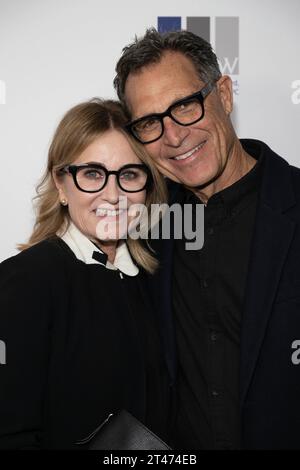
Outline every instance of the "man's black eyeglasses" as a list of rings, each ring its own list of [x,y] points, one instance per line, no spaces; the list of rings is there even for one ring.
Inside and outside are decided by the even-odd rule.
[[[116,175],[118,186],[125,192],[133,193],[142,191],[148,187],[152,179],[150,170],[145,164],[129,164],[122,166],[119,170],[113,171],[109,171],[100,164],[88,163],[87,164],[77,165],[70,165],[66,166],[59,171],[63,173],[69,173],[72,175],[75,186],[81,191],[89,193],[93,193],[101,191],[106,185],[110,175]]]
[[[193,94],[183,98],[175,102],[163,113],[156,113],[145,116],[128,123],[125,127],[128,132],[137,140],[143,144],[153,143],[162,137],[164,130],[164,125],[163,118],[167,116],[169,117],[178,124],[184,126],[189,126],[201,120],[204,116],[204,100],[214,88],[214,83],[208,83],[199,91]]]

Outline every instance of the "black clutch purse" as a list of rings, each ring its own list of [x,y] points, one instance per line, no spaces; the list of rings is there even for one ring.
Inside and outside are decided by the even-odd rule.
[[[133,416],[124,409],[116,414],[110,414],[107,419],[88,436],[80,441],[77,442],[78,445],[87,445],[89,450],[171,450],[171,448],[150,430]]]

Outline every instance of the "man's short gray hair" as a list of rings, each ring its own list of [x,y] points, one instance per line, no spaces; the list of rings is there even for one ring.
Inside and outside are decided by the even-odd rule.
[[[122,54],[116,66],[116,76],[114,80],[114,86],[122,103],[126,106],[125,93],[125,87],[128,76],[139,71],[145,66],[157,63],[161,60],[163,54],[167,51],[179,52],[190,59],[194,65],[198,73],[199,79],[205,83],[217,81],[221,76],[217,58],[211,46],[207,41],[191,32],[185,31],[174,31],[162,34],[158,32],[155,28],[151,28],[146,31],[144,36],[140,38],[135,37],[134,42],[123,48]]]

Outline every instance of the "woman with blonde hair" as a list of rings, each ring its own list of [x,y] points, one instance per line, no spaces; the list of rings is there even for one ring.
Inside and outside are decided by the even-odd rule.
[[[168,380],[160,338],[158,320],[147,294],[144,281],[145,273],[153,273],[157,266],[157,260],[141,240],[130,236],[130,227],[137,228],[142,221],[137,208],[144,207],[143,218],[152,204],[164,202],[166,197],[164,181],[157,171],[143,148],[133,141],[123,130],[126,119],[118,102],[95,99],[72,108],[64,117],[57,128],[49,150],[47,170],[38,188],[36,224],[28,243],[21,246],[22,252],[0,264],[0,338],[6,345],[7,361],[0,369],[0,447],[7,449],[32,448],[50,449],[61,448],[78,449],[77,442],[89,435],[109,415],[125,409],[161,437],[167,440]]]

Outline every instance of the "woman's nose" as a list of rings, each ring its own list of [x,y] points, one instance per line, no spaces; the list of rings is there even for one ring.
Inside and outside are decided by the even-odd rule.
[[[118,201],[120,196],[121,190],[118,185],[116,175],[109,174],[107,182],[102,192],[102,197],[106,200],[110,202],[112,204],[116,204]]]

